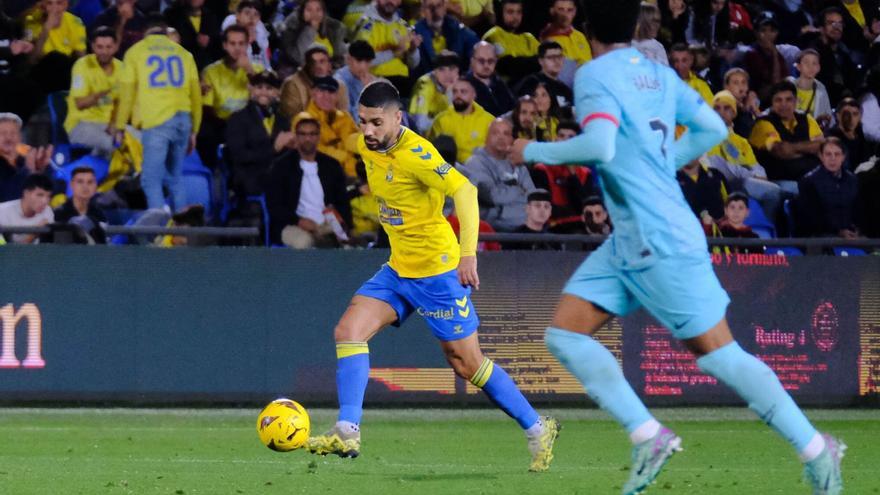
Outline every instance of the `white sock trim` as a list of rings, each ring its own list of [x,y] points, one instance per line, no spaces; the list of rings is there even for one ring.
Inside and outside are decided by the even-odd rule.
[[[634,446],[651,439],[659,432],[661,425],[657,420],[652,418],[638,427],[632,432],[630,434],[630,439]]]
[[[359,425],[348,421],[337,421],[335,426],[339,430],[345,433],[352,433],[359,432]]]
[[[538,437],[543,433],[544,429],[544,425],[540,417],[532,426],[524,430],[527,437]]]
[[[817,432],[803,450],[799,454],[800,460],[805,463],[813,460],[819,456],[824,450],[826,446],[825,439]]]

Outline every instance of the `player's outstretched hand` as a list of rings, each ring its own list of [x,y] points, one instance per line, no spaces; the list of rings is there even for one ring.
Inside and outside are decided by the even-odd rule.
[[[477,263],[476,256],[462,256],[459,262],[458,271],[459,282],[464,286],[468,286],[472,287],[476,290],[479,290],[479,278],[477,270]]]
[[[514,142],[510,150],[510,153],[508,158],[511,163],[516,164],[520,164],[525,162],[524,155],[524,149],[531,141],[526,139],[518,138]]]

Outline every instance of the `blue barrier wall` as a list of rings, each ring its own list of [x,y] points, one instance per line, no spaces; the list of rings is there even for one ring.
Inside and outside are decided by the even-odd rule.
[[[168,402],[259,401],[286,394],[311,403],[335,403],[335,354],[331,331],[353,293],[386,259],[387,251],[308,251],[220,248],[166,250],[140,247],[8,246],[0,249],[2,341],[0,351],[0,400]],[[734,300],[728,315],[738,340],[779,372],[787,388],[802,401],[817,404],[848,404],[877,391],[880,367],[880,258],[781,257],[733,255],[715,257],[717,272]],[[584,257],[580,252],[511,252],[480,255],[481,290],[472,297],[482,320],[481,338],[486,354],[507,368],[531,397],[549,402],[584,401],[582,389],[543,349],[542,336],[565,279]],[[622,362],[627,376],[651,404],[730,403],[732,394],[697,370],[691,357],[642,311],[606,326],[598,335]],[[400,328],[388,328],[371,343],[372,376],[368,392],[369,401],[387,403],[484,401],[472,386],[454,377],[424,322],[417,315]]]

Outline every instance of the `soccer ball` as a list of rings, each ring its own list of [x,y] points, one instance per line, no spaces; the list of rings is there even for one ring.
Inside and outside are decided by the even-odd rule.
[[[285,452],[303,447],[308,439],[310,430],[310,421],[307,411],[298,403],[286,398],[280,398],[273,401],[264,408],[258,417],[256,427],[261,442],[269,448],[276,451]]]

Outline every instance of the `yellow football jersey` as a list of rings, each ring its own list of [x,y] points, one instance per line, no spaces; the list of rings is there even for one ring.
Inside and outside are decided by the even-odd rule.
[[[752,147],[746,138],[738,135],[730,128],[728,138],[723,141],[707,152],[707,156],[719,156],[729,163],[743,166],[750,168],[754,166],[758,163]]]
[[[75,52],[86,53],[86,30],[82,21],[76,16],[68,12],[64,12],[59,26],[48,33],[47,38],[44,44],[42,54],[53,52],[59,52],[65,55],[70,55]],[[41,35],[46,16],[40,9],[26,16],[24,24],[24,30],[25,38],[35,42]]]
[[[467,115],[456,112],[454,108],[450,107],[437,115],[428,134],[432,139],[440,135],[448,135],[453,138],[457,146],[457,162],[464,163],[472,154],[474,149],[484,146],[488,133],[488,127],[495,118],[474,101],[474,111]]]
[[[193,133],[197,133],[201,121],[202,109],[201,90],[196,66],[192,55],[182,47],[163,35],[150,35],[129,48],[124,59],[124,68],[120,81],[120,103],[116,118],[116,128],[123,128],[129,119],[132,106],[137,98],[142,128],[147,129],[163,124],[178,112],[191,112],[193,123]]]
[[[402,133],[397,143],[389,150],[378,152],[367,149],[362,135],[358,140],[358,149],[365,163],[368,182],[379,209],[379,220],[389,238],[391,249],[389,265],[403,278],[421,278],[434,276],[457,268],[460,256],[460,247],[454,232],[442,213],[445,197],[453,194],[468,180],[444,160],[430,142],[406,127],[402,127]]]
[[[72,69],[71,86],[68,97],[68,113],[63,125],[68,133],[80,122],[90,122],[108,125],[112,117],[114,101],[118,99],[118,93],[119,89],[118,80],[123,69],[122,62],[114,58],[112,62],[113,69],[111,74],[107,74],[99,64],[94,54],[90,54],[77,60]],[[97,104],[84,110],[78,110],[75,102],[77,98],[83,98],[107,90],[111,91],[101,98]]]
[[[233,70],[227,66],[223,60],[219,60],[205,67],[202,72],[202,79],[209,87],[207,93],[203,95],[203,105],[214,109],[215,114],[221,119],[226,120],[233,113],[244,107],[247,103],[250,97],[248,89],[248,74],[244,69],[240,68]],[[254,63],[252,69],[257,73],[264,71],[262,65]]]
[[[532,34],[527,32],[521,33],[516,33],[505,30],[499,26],[495,26],[490,29],[483,35],[482,39],[494,45],[499,57],[511,56],[516,57],[528,57],[537,56],[539,41]]]
[[[409,112],[412,115],[426,115],[432,119],[441,112],[447,109],[450,105],[449,100],[446,94],[432,76],[432,74],[428,73],[418,78],[412,90],[412,97],[410,101]]]
[[[401,39],[407,35],[409,28],[405,21],[399,18],[390,22],[372,17],[364,17],[359,25],[355,38],[367,41],[377,53],[384,51],[393,50],[397,47]],[[370,68],[374,75],[382,77],[408,77],[410,73],[409,68],[400,57],[392,57],[391,59]]]
[[[585,63],[592,59],[592,55],[591,48],[584,34],[574,28],[566,35],[560,34],[556,34],[548,36],[544,39],[555,41],[561,45],[565,58],[576,61],[579,65]]]

